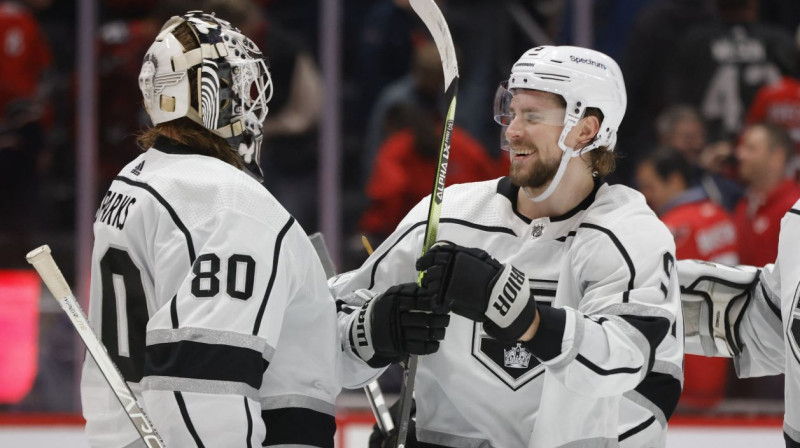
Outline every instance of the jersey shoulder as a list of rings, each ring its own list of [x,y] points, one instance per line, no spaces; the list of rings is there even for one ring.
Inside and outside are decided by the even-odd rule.
[[[151,148],[124,167],[115,181],[138,187],[149,192],[149,197],[173,209],[188,228],[193,228],[222,213],[250,217],[280,228],[289,217],[288,213],[269,192],[266,188],[243,171],[215,158],[200,155],[186,154],[170,154]]]
[[[637,247],[645,251],[667,246],[674,254],[674,243],[672,235],[664,223],[660,221],[646,203],[642,194],[628,187],[621,185],[602,185],[597,192],[595,200],[588,208],[581,221],[579,227],[585,229],[590,228],[601,232],[579,232],[575,239],[600,237],[599,233],[604,233],[609,236],[614,236],[610,239],[626,247]]]
[[[451,185],[444,189],[441,213],[441,218],[457,219],[488,224],[484,221],[499,221],[494,212],[497,207],[495,203],[498,199],[498,184],[504,178]],[[406,216],[402,222],[413,223],[426,220],[430,203],[431,195],[424,197]]]

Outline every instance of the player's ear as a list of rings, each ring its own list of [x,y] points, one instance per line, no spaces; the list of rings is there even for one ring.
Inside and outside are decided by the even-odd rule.
[[[584,146],[589,144],[595,137],[599,131],[600,124],[598,118],[594,116],[586,116],[580,120],[576,127],[578,128],[577,141],[578,144]]]

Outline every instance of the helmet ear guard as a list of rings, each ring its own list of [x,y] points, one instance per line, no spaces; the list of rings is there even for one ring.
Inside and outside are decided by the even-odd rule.
[[[272,94],[272,81],[265,59],[256,45],[228,22],[200,11],[191,11],[180,17],[173,17],[167,21],[145,56],[139,79],[145,107],[154,125],[186,117],[226,140],[252,173],[260,178],[260,145],[263,140],[262,127],[268,111],[267,104]],[[176,27],[187,24],[194,37],[195,48],[186,49],[174,34]]]

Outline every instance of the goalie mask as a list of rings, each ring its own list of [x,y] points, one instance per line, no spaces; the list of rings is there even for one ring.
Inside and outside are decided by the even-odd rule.
[[[609,151],[613,151],[616,144],[618,130],[626,109],[627,97],[621,70],[615,61],[603,53],[585,48],[566,46],[541,46],[526,51],[514,65],[509,79],[497,89],[494,106],[494,119],[503,127],[501,131],[501,148],[510,150],[504,134],[513,116],[509,108],[513,96],[517,89],[539,90],[561,96],[566,101],[566,110],[564,114],[542,117],[543,123],[564,126],[558,141],[558,146],[563,152],[560,166],[549,187],[540,195],[531,199],[537,202],[546,199],[555,189],[564,173],[569,159],[604,146]],[[578,150],[566,146],[565,139],[569,132],[585,115],[586,108],[598,108],[604,114],[597,135],[589,145]]]
[[[255,44],[227,21],[199,11],[191,11],[181,17],[174,16],[166,23],[145,55],[139,78],[139,85],[143,95],[144,105],[154,125],[186,117],[226,140],[250,172],[261,179],[260,148],[263,138],[262,127],[268,111],[267,104],[272,94],[272,82],[264,57]],[[195,38],[195,49],[184,48],[173,33],[177,27],[186,23]],[[190,77],[197,81],[190,83]]]

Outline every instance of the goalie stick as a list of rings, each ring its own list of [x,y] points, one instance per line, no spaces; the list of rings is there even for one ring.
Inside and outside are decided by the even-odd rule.
[[[425,233],[422,254],[426,252],[436,241],[450,150],[450,145],[453,129],[458,81],[458,69],[453,40],[446,22],[440,10],[434,0],[410,0],[411,7],[424,23],[433,37],[441,59],[444,77],[444,91],[449,104],[444,125],[442,140],[438,160],[437,169],[434,180]],[[403,376],[398,434],[396,448],[404,448],[407,435],[418,359],[417,355],[410,355]],[[423,278],[421,272],[418,281]]]
[[[385,398],[376,379],[363,388],[371,409],[376,420],[377,426],[384,436],[388,436],[389,432],[394,429],[394,424],[390,414],[387,408]],[[317,232],[308,236],[314,249],[323,266],[327,278],[333,277],[336,273],[335,265],[331,258],[322,233]],[[372,249],[367,239],[362,236],[362,242],[370,256],[372,253]]]
[[[26,256],[27,261],[35,268],[49,290],[66,314],[84,342],[89,352],[99,367],[114,394],[119,401],[146,446],[150,448],[164,448],[164,444],[152,423],[148,417],[138,404],[132,392],[109,356],[105,348],[92,330],[85,315],[53,258],[49,246],[45,245],[30,251]]]

